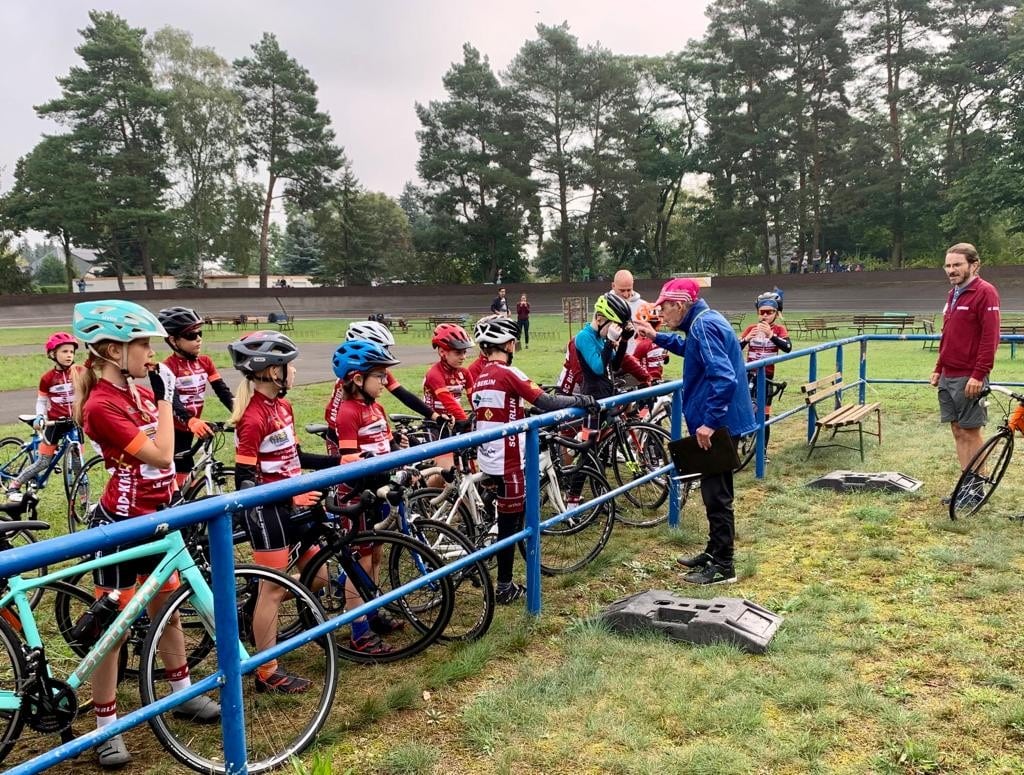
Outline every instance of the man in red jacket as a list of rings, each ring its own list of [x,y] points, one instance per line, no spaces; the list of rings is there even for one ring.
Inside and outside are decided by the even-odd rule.
[[[981,429],[987,422],[987,410],[979,400],[992,368],[1000,336],[1000,299],[995,287],[978,276],[980,258],[975,247],[968,243],[958,243],[949,248],[945,257],[944,269],[952,286],[943,310],[943,326],[937,363],[929,381],[937,388],[942,422],[950,422],[960,466],[965,469],[983,442]]]

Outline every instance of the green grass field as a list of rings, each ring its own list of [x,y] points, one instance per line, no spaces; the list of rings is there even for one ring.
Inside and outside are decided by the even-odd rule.
[[[517,607],[499,610],[489,635],[474,645],[434,648],[411,662],[378,667],[346,666],[334,714],[319,744],[294,770],[343,773],[731,773],[1024,773],[1024,618],[1019,603],[1024,592],[1024,526],[1007,518],[1024,510],[1017,459],[991,503],[969,522],[952,523],[937,500],[950,489],[957,472],[949,428],[938,423],[934,392],[926,386],[869,386],[869,398],[883,405],[883,444],[869,438],[864,464],[855,451],[824,449],[806,461],[806,420],[802,413],[774,427],[767,479],[759,482],[747,471],[737,477],[737,585],[703,590],[683,586],[674,558],[703,547],[707,523],[698,502],[687,504],[681,529],[630,530],[617,526],[608,548],[580,574],[544,580],[542,616],[534,620]],[[693,647],[660,639],[611,635],[594,619],[598,610],[619,597],[654,588],[694,597],[743,596],[786,618],[767,655],[750,656],[728,647]],[[807,481],[834,469],[901,472],[925,483],[915,494],[844,494],[804,488]],[[913,343],[871,343],[868,354],[869,376],[925,379],[935,354]],[[539,338],[515,362],[540,381],[552,379],[560,367],[565,327],[558,323],[557,336]],[[145,727],[128,736],[141,772],[178,772]],[[299,424],[319,419],[329,387],[315,384],[292,392]],[[790,384],[776,411],[799,405],[798,384],[806,380],[806,359],[780,365],[777,376]],[[1003,347],[994,374],[1007,378],[1022,372]],[[64,530],[59,493],[46,492],[46,503],[58,532]],[[399,370],[400,379],[411,388],[418,385],[423,368]],[[845,348],[848,377],[858,362],[857,347]],[[819,375],[831,372],[832,355],[819,356]],[[127,705],[138,693],[127,686],[122,693]],[[993,404],[990,431],[1002,414]],[[678,358],[667,373],[679,374]],[[212,402],[214,419],[224,411]]]

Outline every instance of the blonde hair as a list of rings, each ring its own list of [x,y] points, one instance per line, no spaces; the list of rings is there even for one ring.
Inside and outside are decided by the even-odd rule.
[[[230,421],[232,425],[237,426],[240,420],[253,397],[254,391],[251,380],[247,378],[243,378],[236,389]]]
[[[947,254],[951,253],[963,255],[969,264],[980,263],[980,256],[975,246],[970,243],[958,243],[947,249]]]
[[[77,426],[82,427],[84,420],[84,407],[89,395],[99,382],[102,374],[103,362],[96,354],[97,353],[104,357],[109,357],[107,349],[112,345],[117,343],[113,340],[103,340],[89,345],[90,353],[81,368],[75,369],[72,375],[74,398],[72,409],[72,416]]]

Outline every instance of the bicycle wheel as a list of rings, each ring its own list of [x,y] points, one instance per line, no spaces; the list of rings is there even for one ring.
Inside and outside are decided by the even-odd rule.
[[[600,554],[610,537],[616,517],[616,509],[612,500],[593,506],[579,514],[543,530],[541,534],[541,570],[548,575],[564,574],[581,569]],[[579,491],[580,501],[584,503],[608,492],[610,488],[606,479],[597,470],[587,467],[559,468],[556,481],[547,480],[541,485],[541,522],[562,513],[571,484],[573,492]],[[520,549],[525,555],[525,543],[520,543]]]
[[[951,520],[968,517],[976,513],[989,499],[996,489],[1008,466],[1013,453],[1014,441],[1013,432],[1006,428],[1001,428],[998,433],[986,441],[974,456],[960,477],[950,497],[949,512]]]
[[[0,541],[0,551],[12,548],[30,545],[37,542],[36,532],[29,530],[20,530],[15,532],[8,532]],[[48,566],[42,566],[25,571],[21,574],[23,578],[29,579],[36,578],[46,575]],[[35,609],[41,599],[43,592],[42,588],[38,588],[29,593],[30,606]],[[12,521],[4,515],[0,517],[0,522],[8,523]],[[37,519],[39,515],[32,513],[25,517],[31,519]]]
[[[388,531],[370,531],[348,535],[338,547],[322,549],[303,570],[301,581],[312,588],[322,568],[328,582],[318,591],[318,598],[329,616],[337,616],[346,610],[346,579],[351,579],[360,599],[360,603],[372,600],[441,567],[444,562],[425,545],[402,534]],[[387,634],[385,639],[391,651],[374,654],[363,653],[352,646],[351,627],[342,627],[334,632],[340,656],[360,663],[381,663],[390,662],[416,655],[437,640],[450,621],[454,602],[454,589],[448,577],[407,594],[386,606],[387,610],[402,626]],[[368,573],[359,562],[360,546],[372,546],[378,561],[376,574]]]
[[[657,425],[635,422],[622,427],[622,436],[614,435],[609,438],[608,459],[612,473],[612,482],[616,487],[626,484],[668,464],[670,460],[668,449],[669,434]],[[626,499],[635,509],[617,509],[617,519],[624,524],[640,527],[649,527],[659,524],[667,519],[666,505],[670,477],[666,474],[647,482],[633,486],[624,493]]]
[[[102,456],[94,456],[83,464],[81,470],[72,485],[68,500],[68,522],[69,532],[75,532],[86,528],[91,514],[100,500],[110,478],[110,473],[107,469]]]
[[[30,461],[30,454],[24,449],[25,441],[15,437],[6,437],[0,440],[0,483],[5,489],[18,475]]]
[[[281,765],[307,748],[313,741],[327,719],[335,693],[337,681],[337,654],[331,637],[324,636],[278,657],[279,668],[312,681],[309,690],[298,695],[256,691],[250,678],[243,678],[243,706],[249,772],[260,773]],[[240,610],[250,609],[258,589],[265,584],[286,589],[285,598],[279,607],[278,624],[279,629],[307,630],[327,620],[323,610],[306,588],[286,575],[265,568],[246,566],[234,569]],[[200,772],[225,773],[227,768],[224,758],[220,724],[201,727],[189,719],[178,719],[171,711],[149,721],[160,743],[180,762]],[[162,678],[163,666],[158,647],[161,637],[186,622],[200,619],[192,604],[192,590],[186,583],[176,592],[157,616],[145,642],[140,679],[141,702],[146,705],[168,695],[172,689]],[[218,671],[216,647],[206,650],[203,642],[212,642],[213,622],[202,627],[182,629],[188,653],[205,652],[206,656],[189,669],[195,682]],[[255,651],[250,627],[242,627],[242,639],[251,654]],[[218,690],[210,693],[211,699],[220,700]]]
[[[66,446],[62,462],[62,477],[66,498],[71,501],[74,491],[74,485],[83,467],[84,462],[81,442],[69,441]]]
[[[754,457],[756,450],[757,432],[745,435],[740,437],[737,450],[740,461],[740,463],[733,471],[739,473],[749,464]]]
[[[28,668],[20,640],[14,630],[4,619],[0,618],[0,700],[12,700],[28,680]],[[25,720],[23,709],[19,707],[15,709],[0,709],[0,762],[4,759],[20,736]]]
[[[189,502],[212,496],[235,491],[235,471],[233,467],[224,465],[218,461],[212,461],[209,480],[200,471],[197,479],[182,494],[183,501]]]
[[[440,497],[443,491],[439,488],[418,488],[406,496],[406,511],[411,522],[420,519],[429,519],[441,522],[457,530],[476,547],[484,545],[478,528],[466,506],[460,502],[457,508],[454,499]]]
[[[468,641],[477,639],[486,633],[493,619],[495,604],[493,583],[485,561],[478,561],[449,576],[455,593],[454,608],[448,626],[441,634],[440,641]],[[432,548],[445,564],[453,562],[473,552],[476,548],[462,533],[442,522],[419,518],[409,524],[412,537]]]

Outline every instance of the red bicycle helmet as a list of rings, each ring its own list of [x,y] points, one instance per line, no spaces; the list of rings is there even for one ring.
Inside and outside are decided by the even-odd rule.
[[[77,339],[71,334],[64,332],[56,332],[47,339],[45,345],[45,351],[48,356],[60,346],[67,344],[72,344],[77,351],[79,345]]]
[[[442,323],[435,328],[431,342],[433,347],[445,350],[457,350],[462,351],[470,349],[473,345],[466,331],[459,325],[448,323]]]

